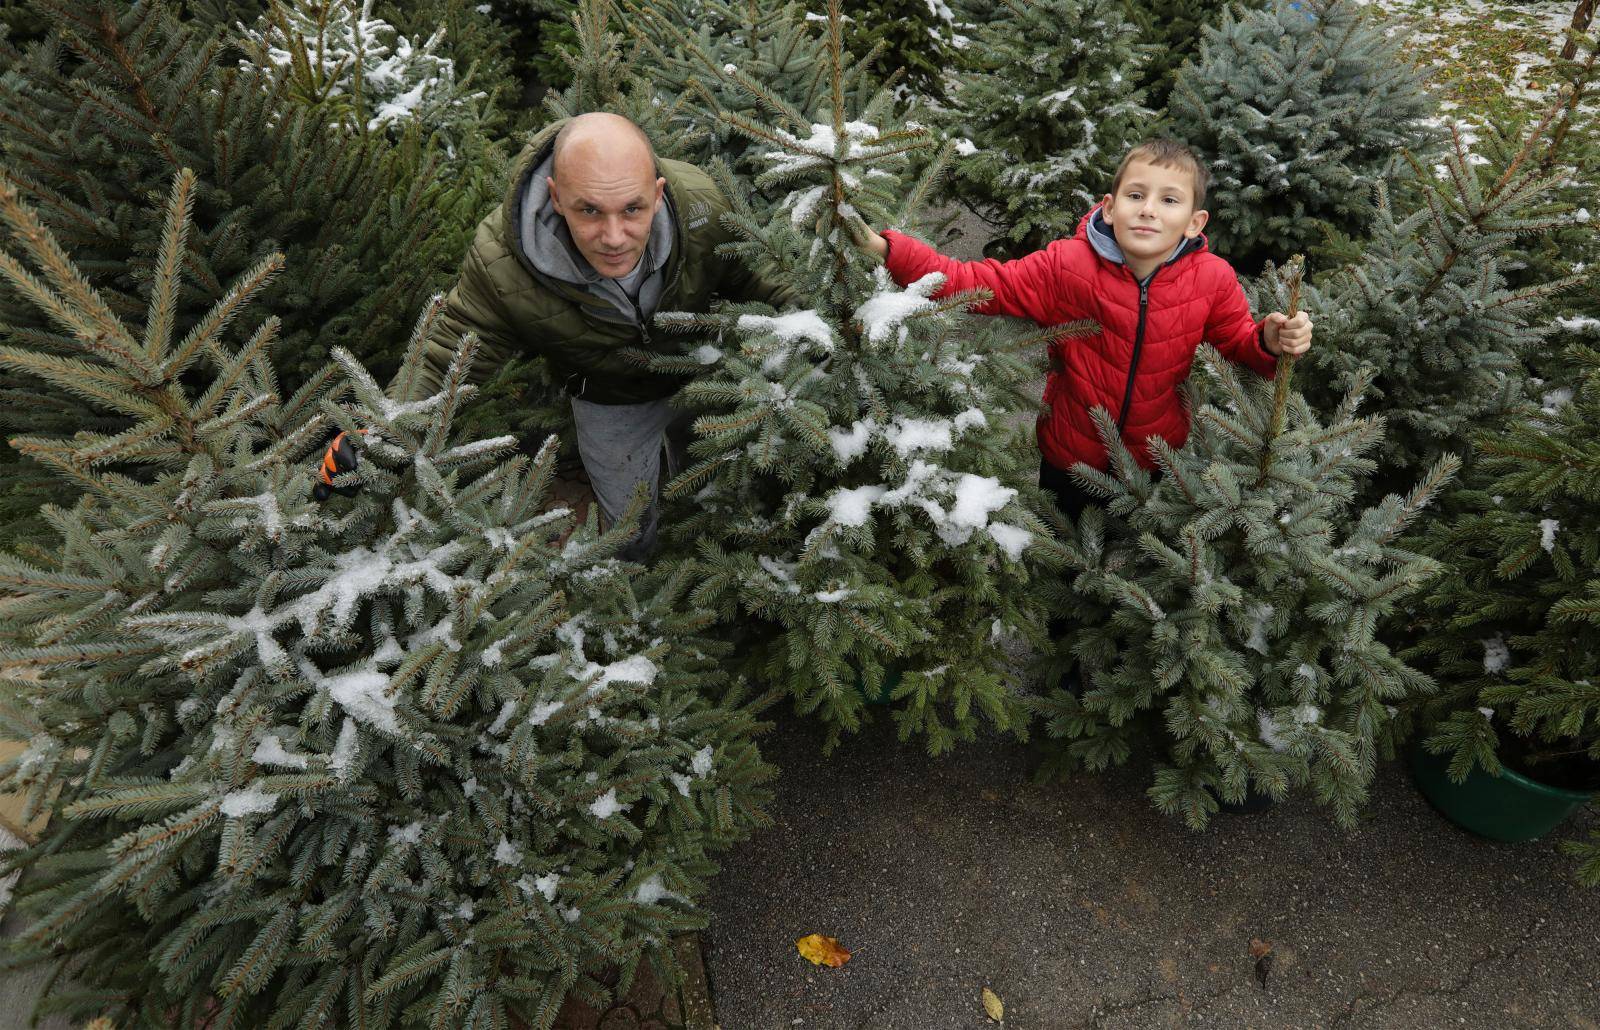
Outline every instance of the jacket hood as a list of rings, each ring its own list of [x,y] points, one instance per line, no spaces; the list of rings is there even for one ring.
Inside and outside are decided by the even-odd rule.
[[[1081,221],[1076,234],[1078,238],[1085,238],[1100,257],[1115,264],[1126,265],[1126,259],[1115,237],[1113,228],[1104,220],[1103,205],[1097,204]],[[1208,243],[1203,233],[1195,237],[1182,239],[1172,253],[1161,263],[1163,267],[1190,253],[1208,249]]]

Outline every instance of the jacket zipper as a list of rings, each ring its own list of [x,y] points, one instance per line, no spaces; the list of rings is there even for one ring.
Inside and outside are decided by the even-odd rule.
[[[1144,280],[1139,282],[1139,312],[1135,338],[1122,405],[1116,425],[1120,437],[1123,432],[1130,412],[1135,380],[1140,360],[1146,328],[1149,284],[1159,272],[1159,267]],[[1133,275],[1130,268],[1128,274]]]
[[[637,300],[631,296],[628,297],[635,314],[636,324],[641,336],[642,343],[647,350],[653,346],[650,334],[646,324],[642,309]],[[625,289],[623,294],[628,295]],[[665,289],[662,294],[665,296]]]

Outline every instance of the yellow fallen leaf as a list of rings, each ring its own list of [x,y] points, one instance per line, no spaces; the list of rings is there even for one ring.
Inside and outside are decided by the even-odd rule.
[[[815,964],[837,968],[845,964],[851,958],[851,952],[839,945],[836,938],[815,934],[811,934],[796,940],[796,948],[802,956]]]
[[[1004,1016],[1004,1005],[1001,999],[988,987],[983,987],[982,992],[982,1004],[987,1015],[992,1021],[1003,1022]]]

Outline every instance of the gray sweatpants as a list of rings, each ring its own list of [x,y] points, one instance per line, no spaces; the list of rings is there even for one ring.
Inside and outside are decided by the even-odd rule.
[[[667,475],[674,475],[683,469],[692,415],[673,409],[670,398],[638,404],[599,404],[572,397],[571,402],[575,422],[579,454],[598,501],[605,527],[613,526],[626,511],[640,482],[649,485],[650,503],[642,518],[638,536],[618,554],[624,560],[641,561],[655,548],[659,520],[662,456],[665,452]]]

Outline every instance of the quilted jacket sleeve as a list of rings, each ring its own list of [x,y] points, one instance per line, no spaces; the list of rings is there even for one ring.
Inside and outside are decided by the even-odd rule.
[[[946,284],[934,295],[938,297],[983,288],[991,292],[994,298],[973,309],[977,314],[1025,317],[1047,327],[1084,317],[1080,306],[1073,303],[1072,286],[1076,279],[1063,268],[1068,241],[1057,241],[1041,250],[1012,261],[961,261],[942,255],[923,242],[891,230],[882,233],[889,247],[885,265],[893,279],[904,287],[935,271],[946,276]]]
[[[443,310],[430,332],[423,356],[423,366],[410,383],[402,370],[386,391],[395,400],[421,399],[437,391],[464,335],[470,331],[479,338],[479,348],[469,373],[470,382],[481,383],[517,350],[509,343],[512,333],[490,271],[485,262],[484,242],[480,237],[467,252],[457,281],[447,295]]]
[[[1266,350],[1261,335],[1262,322],[1252,316],[1246,296],[1230,266],[1222,262],[1219,267],[1213,300],[1204,331],[1204,340],[1217,347],[1220,353],[1231,362],[1250,368],[1266,378],[1273,378],[1276,370],[1276,358]]]

